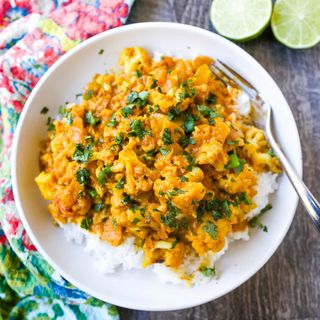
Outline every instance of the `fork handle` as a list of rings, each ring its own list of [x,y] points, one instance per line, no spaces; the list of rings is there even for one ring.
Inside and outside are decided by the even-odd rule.
[[[283,167],[288,177],[300,198],[304,206],[311,217],[319,232],[320,232],[320,205],[319,203],[307,187],[299,177],[296,171],[289,161],[286,156],[282,151],[270,132],[267,132],[267,137],[272,148],[277,156]]]

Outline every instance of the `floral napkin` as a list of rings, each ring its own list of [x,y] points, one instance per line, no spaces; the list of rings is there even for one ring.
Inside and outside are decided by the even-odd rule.
[[[40,78],[56,60],[66,52],[84,40],[98,33],[125,24],[133,0],[0,0],[0,7],[0,319],[89,319],[118,319],[118,313],[115,307],[91,297],[73,286],[65,280],[43,259],[29,239],[17,213],[12,192],[10,176],[10,161],[12,141],[19,116],[26,100],[32,89]]]

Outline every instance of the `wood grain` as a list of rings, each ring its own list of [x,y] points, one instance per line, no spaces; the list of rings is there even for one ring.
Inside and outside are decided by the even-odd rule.
[[[261,319],[320,319],[320,237],[304,209],[299,205],[295,219],[285,239],[278,250],[261,271],[240,287],[229,294],[215,301],[194,308],[173,312],[144,312],[124,309],[120,310],[122,319],[131,320],[192,320]],[[257,59],[273,77],[286,97],[293,112],[299,130],[303,152],[304,166],[304,180],[317,197],[320,198],[320,125],[320,67],[320,45],[308,50],[292,50],[283,46],[275,40],[269,28],[259,39],[239,45]],[[168,21],[179,22],[193,25],[213,31],[208,15],[211,0],[136,0],[128,23],[147,21]]]

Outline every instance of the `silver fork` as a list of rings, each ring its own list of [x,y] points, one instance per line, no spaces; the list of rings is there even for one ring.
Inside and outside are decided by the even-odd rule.
[[[299,177],[296,171],[287,158],[276,141],[272,132],[271,124],[272,118],[272,109],[270,103],[246,80],[236,72],[225,64],[218,60],[216,60],[210,67],[213,72],[225,85],[229,85],[237,87],[241,89],[248,94],[250,98],[255,111],[254,122],[256,126],[264,131],[267,139],[282,165],[283,168],[309,214],[317,228],[320,232],[320,207],[319,203]]]

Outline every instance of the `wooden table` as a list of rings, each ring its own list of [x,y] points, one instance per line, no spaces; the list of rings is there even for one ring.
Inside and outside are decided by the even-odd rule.
[[[217,320],[238,319],[320,319],[320,237],[303,207],[299,205],[295,219],[285,239],[278,250],[269,261],[259,272],[243,285],[229,294],[215,301],[194,308],[173,312],[145,312],[121,309],[122,319],[129,320],[151,320],[192,319],[206,320],[213,319]],[[304,166],[304,180],[319,200],[320,197],[320,123],[320,88],[320,45],[308,50],[292,50],[283,46],[275,40],[269,28],[259,39],[240,45],[261,63],[276,81],[287,99],[292,110],[299,129],[303,152]],[[131,13],[129,23],[148,21],[170,21],[190,24],[213,31],[208,15],[211,0],[136,0]]]

